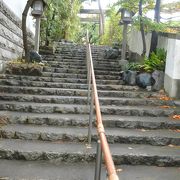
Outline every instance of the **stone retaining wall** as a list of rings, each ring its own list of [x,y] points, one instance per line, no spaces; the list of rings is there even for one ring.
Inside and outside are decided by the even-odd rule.
[[[22,36],[21,23],[21,19],[14,14],[7,6],[6,4],[1,1],[0,2],[0,72],[2,71],[4,66],[8,60],[15,59],[23,55],[23,43]],[[29,37],[29,41],[33,43],[33,34],[29,31],[28,35]]]

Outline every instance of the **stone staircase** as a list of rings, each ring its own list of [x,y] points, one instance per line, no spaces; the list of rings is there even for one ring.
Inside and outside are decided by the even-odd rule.
[[[7,179],[38,179],[83,180],[92,180],[94,176],[94,167],[96,152],[97,133],[95,128],[96,124],[94,119],[93,124],[94,126],[92,134],[92,148],[87,148],[88,116],[89,111],[87,105],[87,76],[85,56],[85,46],[81,45],[68,44],[59,44],[54,55],[46,55],[44,58],[48,65],[44,67],[43,75],[39,77],[33,76],[1,75],[0,80],[0,118],[9,122],[0,128],[0,177],[10,177]],[[114,161],[117,166],[119,178],[123,180],[136,179],[167,179],[178,180],[180,161],[180,122],[169,117],[174,114],[180,114],[180,108],[175,106],[174,101],[165,101],[150,98],[154,93],[141,90],[137,87],[123,85],[119,72],[118,61],[113,59],[103,59],[103,52],[105,47],[92,46],[93,59],[102,114],[107,137],[113,157]],[[105,180],[105,169],[103,166],[102,176]],[[160,106],[168,106],[169,108],[163,108]]]

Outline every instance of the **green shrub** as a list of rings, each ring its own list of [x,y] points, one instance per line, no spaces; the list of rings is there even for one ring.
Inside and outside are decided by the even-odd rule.
[[[138,63],[128,63],[126,68],[127,70],[136,71],[143,71],[143,65]]]
[[[126,68],[128,70],[144,72],[148,72],[150,73],[156,70],[164,71],[165,70],[166,56],[166,51],[163,49],[156,49],[156,51],[151,53],[150,58],[145,57],[144,62],[144,64],[134,63],[129,63]]]
[[[164,71],[165,69],[166,55],[166,51],[163,49],[156,49],[156,51],[151,53],[150,58],[147,58],[146,56],[144,63],[144,70],[147,72],[154,72],[152,71],[157,70]]]

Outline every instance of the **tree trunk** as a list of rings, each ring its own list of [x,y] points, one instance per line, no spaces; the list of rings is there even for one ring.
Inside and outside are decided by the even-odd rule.
[[[49,46],[50,43],[49,37],[51,32],[50,31],[51,31],[52,27],[53,24],[52,21],[54,21],[55,20],[56,11],[54,9],[53,14],[51,20],[50,20],[50,26],[48,21],[48,18],[47,18],[47,24],[48,24],[46,28],[46,41],[45,44],[46,46]],[[48,25],[49,25],[49,26]]]
[[[156,50],[158,41],[158,35],[156,31],[152,31],[151,43],[150,50],[150,54],[154,51]],[[160,22],[160,10],[161,0],[156,0],[155,10],[154,8],[155,12],[154,21],[158,23]]]
[[[161,0],[156,0],[155,10],[155,14],[154,19],[158,24],[160,21],[160,10]]]
[[[101,2],[102,1],[98,0],[98,4],[100,13],[100,38],[104,33],[104,14],[101,6]]]
[[[145,38],[144,25],[142,18],[142,4],[143,0],[140,0],[139,3],[139,9],[140,23],[140,29],[142,37],[143,47],[143,51],[141,55],[143,58],[145,56],[146,52],[146,42]]]
[[[27,14],[29,10],[29,9],[32,4],[34,0],[28,0],[24,10],[22,14],[22,29],[23,39],[23,43],[25,54],[25,61],[29,63],[30,59],[29,53],[28,40],[27,33],[26,24]]]

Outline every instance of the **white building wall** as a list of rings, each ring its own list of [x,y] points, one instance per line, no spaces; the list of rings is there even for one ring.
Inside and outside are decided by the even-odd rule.
[[[23,51],[23,44],[21,24],[22,18],[22,13],[26,4],[27,0],[0,0],[0,72],[2,72],[4,68],[6,63],[10,60],[17,59],[18,57],[22,57]],[[28,40],[32,42],[33,44],[34,38],[34,27],[33,25],[34,23],[32,19],[32,16],[28,15],[27,24],[28,36]]]
[[[128,42],[129,50],[134,53],[136,53],[140,55],[142,54],[143,50],[142,38],[141,33],[140,31],[137,31],[134,29],[133,28],[128,36]],[[149,54],[150,49],[151,37],[152,36],[151,33],[147,33],[146,36],[146,56],[150,55]]]
[[[27,0],[2,0],[10,9],[11,10],[21,19],[22,19],[22,13],[24,9],[27,2]],[[34,21],[32,16],[31,15],[31,10],[29,10],[27,18],[27,27],[33,32],[31,33],[35,33],[35,29],[34,25],[35,21]]]

